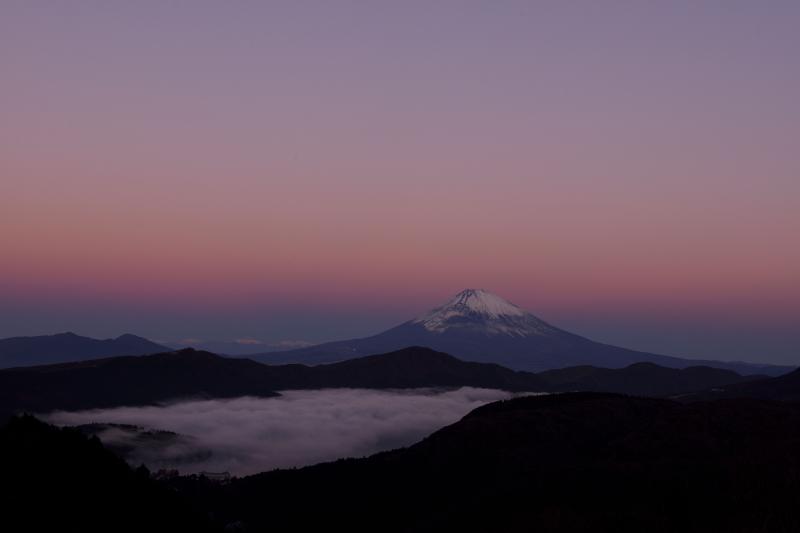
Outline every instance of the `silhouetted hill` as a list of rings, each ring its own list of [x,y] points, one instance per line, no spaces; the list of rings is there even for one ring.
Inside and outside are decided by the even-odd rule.
[[[228,358],[189,349],[147,356],[113,358],[57,365],[0,370],[0,413],[11,414],[22,411],[37,412],[152,404],[173,400],[196,398],[224,398],[248,395],[273,397],[278,390],[333,388],[373,388],[378,389],[470,386],[521,392],[539,392],[596,390],[658,396],[686,393],[741,381],[742,377],[732,372],[705,368],[669,369],[647,364],[612,370],[584,367],[535,374],[511,370],[494,364],[465,362],[446,354],[419,347],[411,347],[399,351],[313,367],[301,365],[268,366],[248,359]]]
[[[723,384],[698,393],[685,395],[680,399],[689,401],[710,400],[743,397],[773,400],[800,402],[800,368],[782,376],[771,378],[766,378],[727,385]]]
[[[453,355],[462,360],[498,364],[512,369],[537,372],[545,370],[587,365],[608,368],[622,368],[638,362],[650,362],[664,367],[679,368],[702,365],[731,370],[741,374],[755,374],[778,375],[790,371],[789,367],[740,362],[693,360],[639,351],[597,342],[551,325],[529,312],[496,295],[483,290],[467,289],[439,307],[421,316],[370,337],[330,342],[308,347],[278,352],[270,352],[249,356],[254,359],[270,364],[300,363],[305,364],[323,364],[394,351],[409,346],[422,346]]]
[[[752,380],[752,377],[744,377],[732,371],[704,366],[697,366],[680,369],[662,367],[651,363],[637,363],[621,369],[611,369],[588,366],[581,366],[547,371],[537,374],[548,386],[548,390],[561,392],[580,391],[612,392],[644,396],[664,397]]]
[[[744,399],[695,404],[594,393],[579,393],[513,399],[484,406],[412,447],[360,459],[345,460],[294,470],[269,472],[233,481],[230,485],[204,490],[187,477],[174,481],[176,488],[193,493],[199,504],[216,511],[228,521],[241,520],[250,531],[440,532],[512,532],[705,533],[800,532],[800,405]]]
[[[515,391],[543,391],[547,384],[534,374],[511,370],[495,364],[466,362],[444,353],[421,347],[409,347],[390,353],[375,355],[329,364],[310,367],[302,366],[304,371],[291,381],[285,381],[283,388],[301,389],[339,387],[366,388],[410,388],[433,387],[456,387],[467,386]],[[287,369],[296,365],[288,365],[272,369]]]
[[[203,514],[194,511],[189,504],[173,491],[150,479],[146,469],[132,470],[124,461],[105,449],[97,438],[88,438],[76,430],[55,428],[30,417],[13,418],[6,426],[0,428],[0,491],[3,495],[0,527],[5,531],[19,531],[144,532],[214,531]]]
[[[246,395],[272,396],[276,394],[268,381],[262,378],[265,366],[251,360],[226,358],[205,352],[184,350],[146,356],[128,356],[37,367],[0,370],[0,410],[43,412],[57,409],[66,410],[111,407],[125,405],[146,405],[181,398],[221,398]]]
[[[113,339],[100,340],[81,336],[70,332],[53,335],[5,338],[0,340],[0,368],[52,364],[126,355],[144,355],[168,351],[168,348],[152,342],[144,338],[129,334],[125,334]]]
[[[113,358],[58,365],[0,370],[0,412],[70,410],[128,405],[142,405],[187,398],[222,398],[248,395],[273,396],[277,390],[351,387],[356,388],[405,388],[470,386],[518,391],[540,390],[544,385],[535,375],[513,371],[496,365],[469,363],[423,348],[408,348],[394,353],[373,356],[341,363],[311,367],[300,365],[269,366],[247,359],[228,358],[189,349],[148,356]]]

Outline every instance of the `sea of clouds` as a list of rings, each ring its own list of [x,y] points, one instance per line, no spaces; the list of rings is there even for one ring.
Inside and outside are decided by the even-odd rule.
[[[148,446],[144,441],[140,449],[127,457],[131,463],[145,463],[152,468],[177,468],[183,473],[206,471],[226,471],[236,475],[245,475],[278,468],[297,467],[347,457],[359,457],[415,443],[436,430],[458,420],[474,408],[493,401],[509,398],[511,394],[505,391],[464,387],[457,390],[420,389],[397,391],[358,389],[334,389],[303,391],[285,391],[275,398],[240,397],[235,399],[190,401],[160,406],[130,407],[72,412],[57,412],[46,417],[49,422],[61,425],[78,425],[96,422],[126,424],[174,432],[184,436],[171,445]],[[121,437],[113,431],[99,437],[107,442]]]

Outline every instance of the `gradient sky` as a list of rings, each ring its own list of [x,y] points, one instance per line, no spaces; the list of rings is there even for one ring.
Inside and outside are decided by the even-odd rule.
[[[112,336],[129,331],[158,339],[255,337],[270,342],[287,339],[318,341],[372,333],[409,318],[468,286],[490,289],[558,325],[603,341],[670,354],[799,364],[800,360],[800,8],[797,1],[547,2],[47,2],[11,0],[0,5],[0,336],[74,331],[93,336]]]

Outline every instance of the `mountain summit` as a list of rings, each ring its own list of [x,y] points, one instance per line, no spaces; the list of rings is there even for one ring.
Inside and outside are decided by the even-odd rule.
[[[514,304],[494,294],[482,289],[466,289],[458,294],[445,304],[412,321],[413,324],[418,324],[433,333],[443,333],[449,330],[467,330],[481,332],[491,335],[509,335],[522,337],[536,335],[546,336],[557,332],[555,328]]]
[[[759,373],[775,375],[786,372],[789,368],[728,362],[691,360],[637,351],[599,343],[548,324],[531,313],[493,293],[480,289],[467,289],[457,294],[444,304],[423,315],[371,337],[332,342],[288,351],[259,354],[250,357],[266,363],[298,363],[313,364],[328,363],[370,355],[395,351],[410,346],[422,346],[453,355],[463,360],[499,364],[516,370],[539,371],[583,365],[611,368],[623,368],[635,363],[648,362],[671,368],[684,368],[699,364],[732,370],[745,375]]]

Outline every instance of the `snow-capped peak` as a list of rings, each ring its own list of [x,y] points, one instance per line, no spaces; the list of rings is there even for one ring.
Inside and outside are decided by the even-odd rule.
[[[423,326],[429,331],[441,333],[449,329],[466,329],[491,334],[506,334],[518,336],[544,335],[553,330],[553,328],[518,306],[490,292],[480,289],[468,289],[459,293],[445,304],[412,321]]]
[[[524,310],[512,303],[494,294],[482,289],[466,289],[458,294],[443,306],[438,309],[449,309],[488,316],[494,318],[504,315],[513,316],[520,316],[525,314]]]

